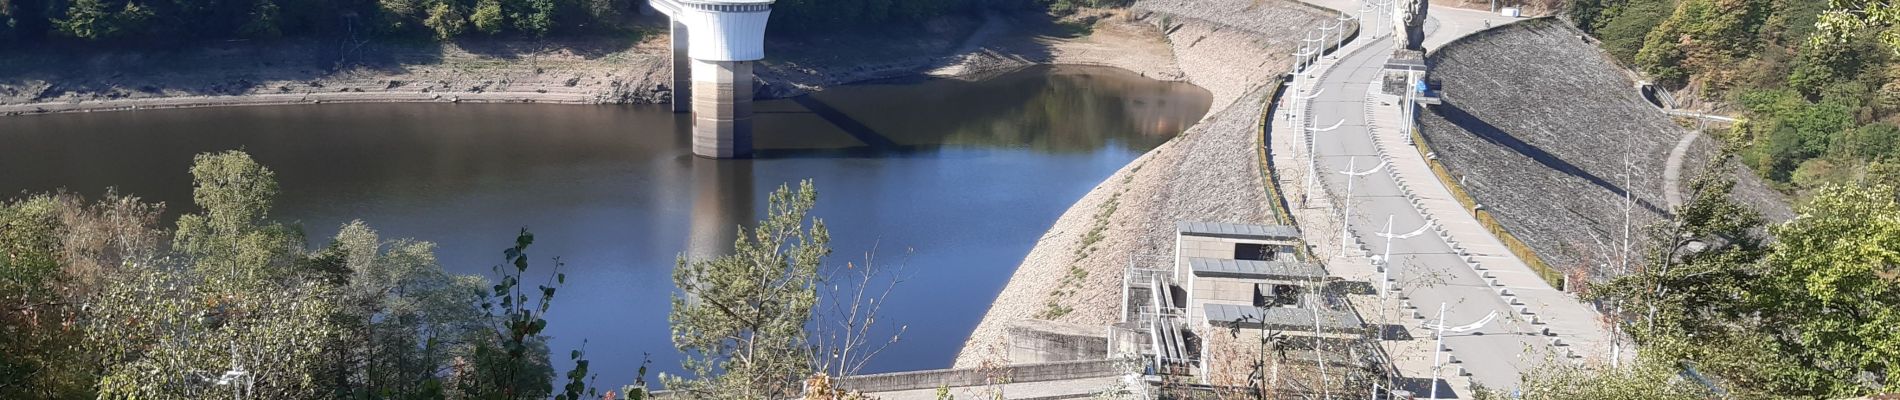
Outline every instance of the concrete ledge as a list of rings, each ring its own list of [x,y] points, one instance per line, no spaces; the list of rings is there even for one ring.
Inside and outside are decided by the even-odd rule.
[[[898,372],[855,376],[838,379],[836,384],[838,388],[867,392],[881,392],[937,388],[945,386],[952,387],[979,386],[987,384],[992,373],[1009,383],[1018,383],[1114,376],[1122,373],[1115,364],[1119,360],[1082,360],[1005,366],[995,371],[985,371],[981,369],[948,369]]]

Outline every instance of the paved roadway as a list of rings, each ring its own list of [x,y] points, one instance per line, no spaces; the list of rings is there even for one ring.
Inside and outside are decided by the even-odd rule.
[[[1393,241],[1390,249],[1395,267],[1391,275],[1425,319],[1434,319],[1440,303],[1447,304],[1446,318],[1454,327],[1478,321],[1495,312],[1499,317],[1475,331],[1445,334],[1445,344],[1471,375],[1472,382],[1507,391],[1517,387],[1520,371],[1531,369],[1548,355],[1557,353],[1545,337],[1536,333],[1540,329],[1497,294],[1497,290],[1441,237],[1429,230],[1423,235]],[[1308,115],[1313,126],[1326,127],[1343,120],[1338,130],[1318,133],[1316,150],[1323,180],[1334,199],[1344,200],[1348,176],[1339,172],[1351,166],[1362,172],[1382,163],[1375,135],[1400,135],[1392,126],[1397,121],[1396,106],[1370,103],[1385,96],[1370,96],[1371,85],[1384,74],[1382,67],[1394,47],[1389,37],[1378,35],[1388,29],[1375,21],[1362,38],[1375,37],[1331,65],[1316,83],[1323,92],[1313,100]],[[1423,227],[1427,220],[1404,194],[1394,176],[1383,170],[1354,178],[1350,227],[1374,255],[1383,251],[1387,240],[1375,234],[1386,230],[1387,215],[1392,216],[1393,230],[1401,234]],[[1427,25],[1427,49],[1432,48],[1485,27],[1511,21],[1489,13],[1434,7]],[[1422,321],[1408,318],[1406,324],[1414,337],[1429,338]],[[1387,146],[1390,157],[1419,157],[1413,148]],[[1321,5],[1338,9],[1357,8],[1354,1],[1317,1]],[[1383,121],[1373,117],[1373,112],[1388,112]],[[1410,179],[1409,185],[1437,184]],[[1447,365],[1447,376],[1457,369]]]

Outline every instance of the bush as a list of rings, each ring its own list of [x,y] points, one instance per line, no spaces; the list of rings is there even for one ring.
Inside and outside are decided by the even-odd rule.
[[[1595,19],[1602,25],[1583,27],[1602,40],[1602,47],[1617,60],[1628,65],[1635,65],[1637,53],[1643,48],[1645,39],[1650,31],[1660,25],[1671,13],[1671,3],[1667,0],[1628,0],[1628,1],[1611,6]]]
[[[424,21],[424,25],[430,28],[434,32],[436,39],[447,40],[459,35],[465,31],[467,22],[461,14],[452,6],[446,3],[438,3],[429,9],[428,16]]]
[[[476,30],[488,34],[495,34],[501,32],[504,27],[504,23],[500,4],[498,0],[482,0],[476,7],[470,19]]]

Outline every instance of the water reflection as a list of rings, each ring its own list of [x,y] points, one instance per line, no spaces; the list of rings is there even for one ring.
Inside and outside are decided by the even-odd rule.
[[[760,198],[753,189],[755,184],[752,171],[752,162],[748,160],[717,160],[694,157],[690,159],[693,191],[692,214],[689,231],[688,248],[684,254],[693,259],[702,259],[729,253],[741,225],[755,221],[753,203]]]
[[[301,223],[315,247],[352,219],[363,219],[391,238],[410,237],[439,242],[440,261],[454,273],[487,274],[518,229],[528,227],[538,235],[532,258],[563,257],[569,279],[549,314],[553,349],[586,348],[605,387],[629,383],[643,353],[651,353],[658,371],[678,371],[666,324],[673,265],[681,254],[702,258],[729,247],[739,228],[762,215],[765,195],[778,186],[812,178],[821,192],[814,215],[825,219],[832,233],[835,265],[858,260],[875,246],[885,264],[905,263],[911,279],[885,304],[888,322],[911,325],[904,342],[881,353],[868,372],[945,367],[1022,257],[1064,209],[1111,173],[1203,116],[1208,94],[1189,85],[1151,81],[1124,71],[1095,68],[1028,70],[974,82],[948,80],[839,88],[812,97],[837,111],[831,120],[794,100],[760,101],[755,122],[757,147],[783,156],[715,162],[690,156],[686,115],[669,113],[666,106],[572,106],[507,104],[344,104],[98,113],[0,118],[0,192],[47,191],[62,187],[94,195],[109,186],[171,205],[171,215],[191,211],[187,168],[195,153],[242,148],[278,173],[283,193],[272,216]],[[878,151],[834,122],[841,116],[886,140],[895,151]]]

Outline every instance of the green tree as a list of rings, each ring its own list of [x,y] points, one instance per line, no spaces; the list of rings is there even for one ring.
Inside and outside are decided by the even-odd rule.
[[[108,0],[74,0],[68,7],[64,18],[54,20],[54,24],[59,33],[82,39],[111,39],[125,37],[142,33],[146,22],[154,17],[152,11],[136,2],[128,1],[114,5]]]
[[[377,0],[375,12],[381,28],[386,31],[401,31],[410,27],[425,8],[422,0]]]
[[[1900,30],[1896,30],[1895,26],[1900,26],[1900,4],[1884,0],[1828,0],[1829,10],[1821,15],[1816,24],[1817,33],[1809,38],[1810,44],[1844,43],[1871,32],[1892,51],[1900,55]]]
[[[552,31],[555,26],[555,16],[557,9],[555,0],[510,0],[516,4],[508,16],[517,31],[534,36],[544,36]]]
[[[1677,376],[1678,368],[1670,362],[1640,356],[1638,362],[1626,368],[1607,368],[1603,366],[1583,366],[1561,361],[1546,362],[1522,376],[1522,400],[1614,399],[1683,399],[1710,398],[1712,394],[1707,390]],[[1496,395],[1492,398],[1509,398],[1502,395]]]
[[[430,28],[438,40],[447,40],[459,35],[466,29],[468,22],[454,6],[447,2],[439,2],[429,8],[427,17],[424,21],[424,25]]]
[[[203,211],[199,213],[180,216],[173,247],[189,259],[195,272],[214,285],[225,286],[253,284],[283,277],[292,273],[290,267],[301,254],[303,243],[300,232],[269,220],[269,212],[279,191],[274,173],[256,162],[248,154],[238,151],[198,154],[191,169],[194,180],[193,200]],[[241,291],[245,288],[227,287],[226,291]]]
[[[1714,85],[1724,85],[1742,71],[1734,70],[1738,61],[1749,57],[1760,48],[1759,31],[1769,16],[1770,4],[1769,0],[1680,0],[1671,16],[1645,36],[1645,43],[1636,56],[1637,63],[1655,79],[1670,86],[1679,87],[1687,83],[1692,76],[1699,77],[1704,82]]]
[[[522,280],[530,266],[527,250],[534,240],[533,234],[524,229],[518,235],[513,245],[503,251],[507,263],[493,267],[498,279],[480,305],[488,314],[492,325],[484,339],[474,343],[472,362],[455,370],[456,389],[463,397],[477,399],[541,399],[553,394],[552,382],[556,374],[548,362],[547,336],[543,335],[547,325],[545,318],[558,287],[564,283],[565,275],[558,271],[562,265],[557,258],[549,274],[549,281],[532,291],[526,289]],[[580,350],[575,350],[571,355],[577,363],[576,371],[585,374],[586,362],[580,359]]]
[[[1592,23],[1583,27],[1602,40],[1602,45],[1616,60],[1629,65],[1635,65],[1638,52],[1643,48],[1648,34],[1672,14],[1673,3],[1669,0],[1621,0],[1606,7],[1595,17],[1590,19]]]
[[[1771,229],[1776,238],[1772,253],[1763,261],[1764,275],[1760,287],[1747,293],[1747,298],[1761,309],[1775,311],[1762,315],[1768,329],[1786,341],[1784,345],[1794,351],[1802,365],[1824,375],[1812,393],[1831,396],[1850,396],[1875,392],[1900,391],[1900,329],[1900,310],[1893,306],[1900,303],[1900,204],[1896,204],[1894,188],[1881,186],[1831,186],[1820,189],[1794,220]]]
[[[1639,271],[1593,288],[1591,295],[1608,300],[1625,310],[1628,328],[1639,345],[1663,348],[1663,354],[1691,351],[1693,343],[1670,341],[1676,338],[1727,331],[1730,318],[1752,311],[1741,300],[1752,277],[1747,266],[1762,258],[1761,239],[1753,233],[1762,225],[1758,214],[1730,199],[1734,182],[1721,174],[1706,174],[1690,182],[1691,198],[1675,210],[1670,221],[1651,230],[1650,239],[1658,245]],[[1709,168],[1722,167],[1723,158],[1718,158]]]
[[[66,350],[76,345],[70,339],[73,335],[65,326],[78,310],[69,306],[59,288],[70,283],[59,262],[57,232],[60,228],[57,216],[57,203],[51,196],[37,196],[29,199],[0,205],[0,398],[23,398],[84,397],[91,382],[82,379],[70,380],[72,373],[61,369],[88,365]]]
[[[277,189],[273,174],[239,151],[199,155],[191,170],[195,179],[193,197],[202,212],[181,217],[173,246],[181,259],[129,264],[94,297],[87,325],[87,341],[107,367],[97,386],[102,398],[177,398],[210,396],[245,386],[261,397],[300,397],[327,390],[342,332],[333,322],[341,315],[332,285],[296,274],[289,267],[302,257],[301,239],[289,229],[266,220]],[[214,382],[229,374],[226,386]]]
[[[502,31],[505,27],[500,0],[480,0],[470,18],[470,20],[476,30],[487,34],[496,34]]]
[[[800,378],[812,371],[806,326],[818,301],[819,268],[824,257],[830,253],[829,234],[822,219],[808,217],[818,195],[809,181],[804,181],[795,191],[783,185],[769,196],[767,217],[734,242],[734,253],[705,260],[679,259],[673,277],[681,292],[673,296],[670,318],[675,346],[686,354],[684,368],[696,376],[689,379],[668,376],[667,387],[689,391],[698,397],[744,399],[786,397],[796,392]]]
[[[96,397],[93,390],[101,364],[84,346],[86,311],[102,283],[116,276],[121,266],[131,263],[148,263],[154,259],[160,234],[157,224],[160,207],[109,191],[96,203],[66,192],[38,195],[22,200],[0,204],[0,333],[0,394],[0,398],[73,398]]]
[[[450,275],[436,262],[433,243],[408,240],[383,241],[375,231],[360,221],[354,221],[341,228],[331,245],[317,256],[335,258],[349,273],[341,298],[347,320],[342,326],[357,330],[351,334],[361,339],[352,354],[361,361],[360,367],[351,368],[352,380],[363,384],[353,391],[384,398],[440,397],[445,389],[439,372],[451,369],[453,359],[472,357],[472,345],[483,338],[488,319],[474,306],[482,300],[483,281],[480,277]]]

